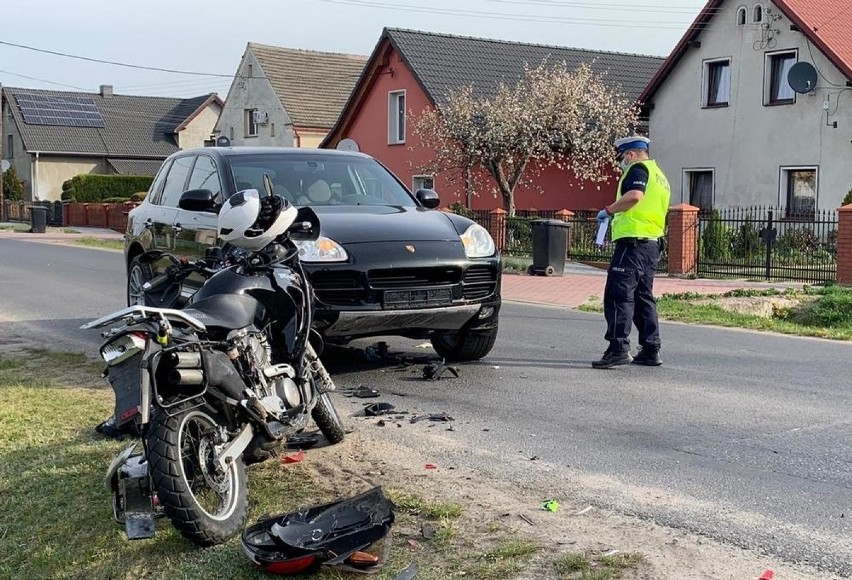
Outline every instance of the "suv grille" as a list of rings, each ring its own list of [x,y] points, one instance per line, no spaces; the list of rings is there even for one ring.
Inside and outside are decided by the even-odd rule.
[[[465,272],[463,282],[463,295],[466,300],[474,300],[486,298],[495,292],[497,280],[497,270],[489,266],[471,266]]]
[[[440,267],[438,268],[406,268],[392,269],[370,270],[368,274],[369,285],[373,288],[380,289],[394,289],[419,288],[459,284],[461,277],[460,268],[450,267]]]
[[[355,271],[316,271],[311,276],[311,282],[318,300],[329,305],[346,306],[362,304],[367,300],[367,289],[362,285],[360,273]]]

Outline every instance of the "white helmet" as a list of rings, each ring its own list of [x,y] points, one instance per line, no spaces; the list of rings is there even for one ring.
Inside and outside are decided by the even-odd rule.
[[[295,220],[298,210],[286,200],[276,195],[261,198],[257,189],[246,189],[233,194],[223,205],[218,216],[218,234],[221,240],[251,251],[259,251],[286,231]]]

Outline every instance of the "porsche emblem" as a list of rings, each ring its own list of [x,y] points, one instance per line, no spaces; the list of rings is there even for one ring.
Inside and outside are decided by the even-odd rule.
[[[417,252],[415,246],[411,245],[406,245],[405,248],[408,252],[413,253]]]

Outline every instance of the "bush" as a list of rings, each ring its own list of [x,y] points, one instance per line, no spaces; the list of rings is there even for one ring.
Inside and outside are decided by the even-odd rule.
[[[788,228],[782,235],[778,237],[776,244],[776,249],[779,253],[788,254],[797,254],[812,255],[820,249],[820,242],[819,238],[813,230],[804,226],[803,228]]]
[[[2,174],[3,184],[4,199],[11,201],[20,201],[23,199],[24,189],[18,177],[14,165],[7,170],[7,171]]]
[[[742,224],[736,229],[731,238],[731,251],[734,257],[745,259],[749,259],[759,255],[766,249],[761,240],[759,231],[752,222],[747,222]]]
[[[805,324],[825,328],[834,328],[852,325],[852,292],[838,287],[831,287],[826,289],[816,302],[808,307],[802,315],[802,321]]]
[[[138,192],[131,195],[130,200],[131,201],[136,201],[140,202],[144,200],[145,199],[147,195],[147,191],[141,191],[143,192]]]
[[[851,188],[844,198],[842,203],[842,207],[847,205],[852,204],[852,190]]]
[[[475,213],[459,202],[454,202],[449,208],[456,214],[469,219],[474,219]]]
[[[142,190],[148,190],[154,177],[146,176],[108,175],[82,174],[70,179],[73,195],[67,197],[63,191],[63,199],[73,199],[80,203],[93,202],[101,202],[108,198],[121,198],[128,201],[132,195]]]
[[[717,210],[714,210],[701,237],[701,248],[703,257],[710,260],[716,260],[724,258],[727,254],[729,249],[728,235],[729,229],[725,227]]]
[[[101,202],[106,203],[124,203],[130,201],[130,198],[125,197],[121,197],[115,196],[117,197],[108,197],[101,200]]]

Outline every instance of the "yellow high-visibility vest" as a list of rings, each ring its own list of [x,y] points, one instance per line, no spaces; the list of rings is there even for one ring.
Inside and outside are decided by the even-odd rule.
[[[654,160],[643,160],[635,163],[642,163],[648,171],[649,177],[644,196],[637,204],[627,211],[616,213],[612,218],[612,240],[629,237],[654,239],[663,237],[665,229],[665,222],[670,203],[671,189],[667,178]],[[617,187],[617,200],[621,197],[622,185],[633,163],[623,173]]]

